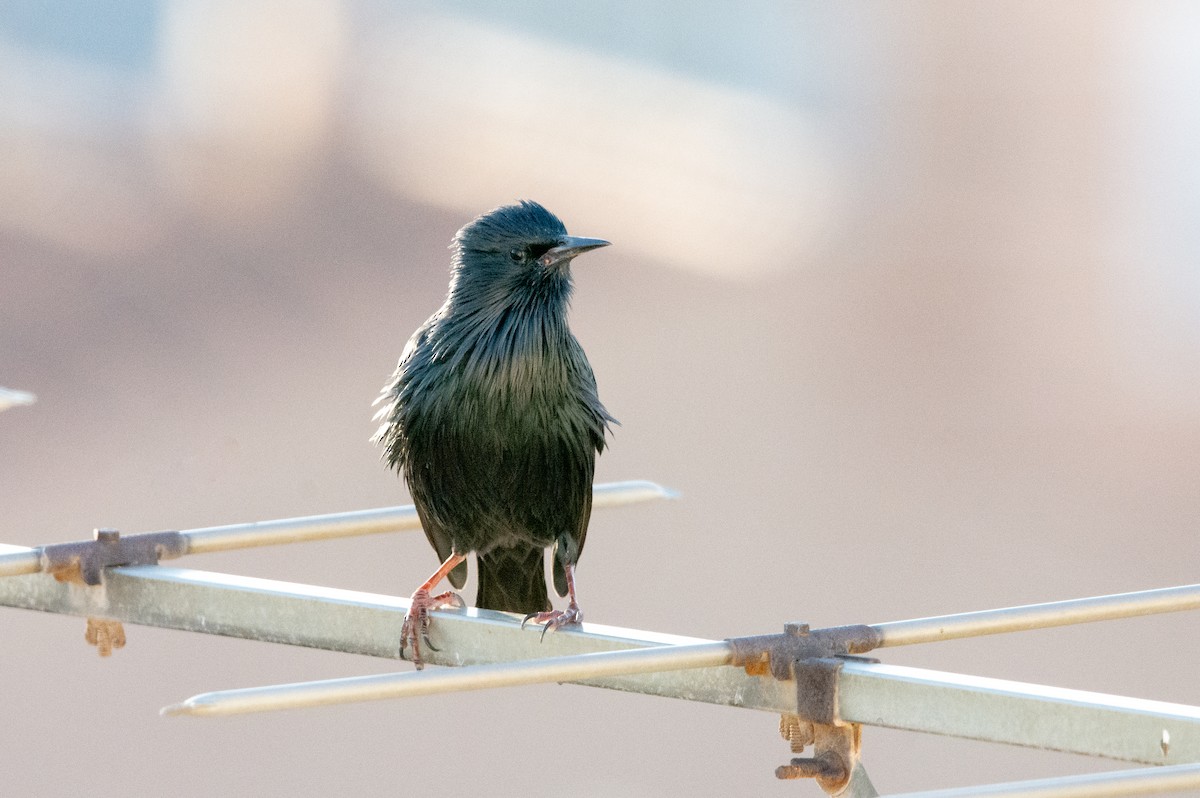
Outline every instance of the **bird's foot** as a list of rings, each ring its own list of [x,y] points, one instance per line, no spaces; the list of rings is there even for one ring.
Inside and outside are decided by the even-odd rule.
[[[524,628],[525,624],[531,621],[537,624],[543,625],[541,638],[544,639],[546,632],[550,630],[556,630],[564,626],[582,623],[583,613],[577,603],[571,602],[566,610],[555,610],[528,614],[522,621],[521,627]]]
[[[418,671],[424,668],[424,664],[420,654],[422,641],[431,651],[439,651],[430,641],[428,633],[430,624],[429,611],[448,606],[462,608],[466,606],[464,600],[456,593],[448,591],[432,597],[426,588],[420,588],[412,595],[410,607],[405,616],[400,636],[399,655],[401,659],[405,659],[405,648],[411,644],[412,654],[411,660]]]

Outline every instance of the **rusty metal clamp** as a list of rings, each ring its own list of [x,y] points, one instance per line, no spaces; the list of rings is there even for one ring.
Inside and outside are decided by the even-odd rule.
[[[768,672],[778,680],[795,680],[797,712],[781,716],[780,733],[791,745],[793,753],[802,753],[806,746],[813,746],[813,757],[793,757],[789,764],[778,767],[775,775],[781,779],[813,778],[827,794],[837,796],[847,788],[859,759],[861,744],[861,726],[841,720],[838,707],[839,677],[844,661],[876,648],[881,640],[878,631],[869,626],[860,625],[811,630],[807,624],[788,623],[783,634],[730,639],[735,654],[734,663],[745,667],[748,673],[764,675]]]
[[[157,564],[159,560],[179,557],[187,552],[188,541],[179,531],[167,531],[132,535],[122,538],[116,529],[95,529],[92,541],[76,541],[42,546],[39,550],[42,571],[53,575],[59,582],[78,582],[90,586],[101,585],[103,568],[115,566]],[[126,640],[124,629],[119,621],[88,617],[85,641],[96,647],[101,657],[109,657],[114,649],[124,647]]]
[[[115,529],[95,529],[93,541],[76,541],[42,546],[39,550],[43,571],[52,574],[58,581],[79,581],[92,586],[101,585],[101,572],[105,567],[131,565],[157,564],[159,560],[179,557],[187,552],[188,541],[179,531],[168,531],[138,534],[122,537]]]

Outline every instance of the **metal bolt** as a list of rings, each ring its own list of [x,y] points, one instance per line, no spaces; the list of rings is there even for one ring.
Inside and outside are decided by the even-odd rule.
[[[812,778],[817,780],[819,785],[828,792],[831,788],[837,789],[845,785],[849,778],[849,773],[841,757],[831,751],[812,758],[793,758],[789,765],[778,766],[775,776],[779,779],[789,779]]]
[[[810,625],[806,623],[794,622],[785,623],[785,633],[794,636],[807,636],[810,632]]]
[[[780,734],[790,745],[792,753],[798,754],[803,752],[804,748],[814,743],[814,731],[812,723],[805,721],[795,714],[783,714],[780,718]]]
[[[111,528],[99,528],[94,530],[94,539],[101,542],[106,542],[110,543],[115,542],[119,539],[119,531]]]

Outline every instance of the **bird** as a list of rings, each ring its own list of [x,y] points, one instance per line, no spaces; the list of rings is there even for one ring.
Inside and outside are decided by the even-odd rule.
[[[479,575],[475,607],[523,614],[545,631],[582,622],[573,574],[585,542],[590,517],[595,464],[615,420],[600,401],[594,374],[584,350],[567,325],[573,285],[571,263],[581,254],[610,245],[607,240],[570,236],[561,220],[537,202],[522,200],[482,214],[458,230],[451,244],[450,282],[445,302],[409,338],[393,374],[377,398],[379,428],[372,440],[382,447],[382,458],[390,468],[403,473],[427,538],[442,565],[414,592],[400,634],[399,657],[410,647],[414,666],[422,669],[421,643],[436,651],[429,639],[429,610],[465,604],[455,592],[433,593],[445,577],[457,589],[466,582],[469,554],[474,553]],[[554,586],[559,596],[569,597],[566,610],[554,610],[548,596],[544,566],[545,549],[552,548]]]

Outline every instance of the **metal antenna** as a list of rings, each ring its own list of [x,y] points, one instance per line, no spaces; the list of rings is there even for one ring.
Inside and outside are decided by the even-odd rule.
[[[885,664],[861,656],[885,648],[1200,608],[1200,584],[898,621],[815,629],[797,621],[778,634],[713,641],[587,623],[540,638],[540,629],[521,629],[519,616],[476,609],[437,612],[429,664],[460,667],[203,693],[164,710],[168,714],[212,716],[547,682],[566,682],[765,711],[781,715],[780,730],[796,756],[775,771],[780,778],[811,778],[832,796],[867,798],[878,795],[861,762],[862,726],[879,726],[1090,755],[1160,767],[908,794],[902,798],[967,798],[973,796],[1044,798],[1138,795],[1200,787],[1200,707]],[[156,565],[158,559],[190,553],[418,528],[413,508],[402,507],[123,537],[113,530],[97,530],[94,540],[29,548],[1,545],[0,577],[0,605],[90,617],[97,644],[121,645],[120,621],[393,658],[408,599]],[[597,508],[672,495],[653,483],[629,482],[595,486]]]

